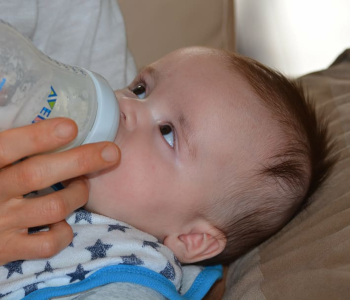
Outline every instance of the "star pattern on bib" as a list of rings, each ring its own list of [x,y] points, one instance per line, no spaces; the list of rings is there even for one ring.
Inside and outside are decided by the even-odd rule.
[[[94,259],[102,258],[106,257],[107,253],[107,251],[113,246],[110,244],[103,244],[101,240],[99,238],[93,246],[86,247],[85,249],[91,252],[91,260],[96,260]]]
[[[75,272],[66,274],[67,276],[71,277],[70,282],[71,283],[77,280],[79,280],[80,281],[85,279],[85,275],[89,273],[91,271],[85,271],[82,265],[80,264],[78,264],[78,265]]]
[[[47,261],[45,267],[43,271],[35,273],[37,279],[41,274],[46,273],[53,273],[54,269],[51,266],[49,261]]]
[[[175,278],[175,271],[173,267],[168,260],[166,267],[159,273],[164,276],[170,280],[174,280]]]
[[[79,221],[84,220],[91,224],[92,224],[92,213],[85,210],[81,208],[75,211],[76,214],[75,217],[75,224],[81,222]]]
[[[160,247],[159,243],[154,242],[150,241],[143,241],[142,248],[143,246],[143,248],[147,246],[151,247],[158,252],[158,248],[160,248]]]
[[[25,296],[26,296],[35,291],[38,290],[38,284],[41,282],[36,282],[38,283],[35,283],[28,285],[23,288],[25,292]]]
[[[78,234],[77,232],[74,232],[73,240],[72,241],[68,246],[70,247],[74,247],[73,243],[74,239]]]
[[[175,255],[173,256],[175,264],[180,268],[182,267],[181,263]]]
[[[118,224],[114,225],[109,225],[108,232],[115,230],[117,230],[125,233],[126,228],[127,229],[131,229],[129,227]]]
[[[8,270],[8,272],[7,279],[11,277],[15,272],[19,274],[23,274],[22,269],[22,265],[24,261],[25,260],[18,260],[9,263],[5,265],[2,266]]]
[[[174,282],[179,278],[177,265],[181,268],[180,262],[172,255],[160,261],[149,260],[150,257],[162,257],[164,248],[161,243],[151,239],[148,234],[143,233],[134,228],[123,223],[105,221],[103,216],[96,215],[83,209],[79,209],[66,220],[72,226],[74,236],[72,241],[63,251],[49,259],[37,261],[26,261],[22,260],[14,261],[2,266],[2,273],[3,281],[6,285],[6,290],[0,285],[0,300],[7,299],[7,295],[20,292],[23,297],[46,287],[55,286],[74,284],[85,279],[90,280],[90,275],[99,270],[99,266],[108,266],[111,262],[117,265],[142,266],[150,269],[162,275],[166,278]],[[46,229],[46,227],[31,228],[30,233],[35,233]],[[29,275],[34,280],[28,281]],[[20,286],[17,282],[23,282]],[[13,288],[7,284],[13,284]]]
[[[144,262],[140,259],[134,254],[132,254],[128,256],[121,256],[121,257],[123,261],[122,265],[144,265]]]
[[[0,293],[0,299],[12,293],[13,292],[9,292],[5,294]]]

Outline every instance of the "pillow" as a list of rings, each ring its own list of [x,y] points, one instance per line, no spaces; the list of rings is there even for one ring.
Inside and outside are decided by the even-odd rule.
[[[233,4],[233,0],[149,0],[145,1],[135,0],[118,0],[119,4],[124,17],[129,48],[134,56],[138,69],[153,62],[168,53],[179,48],[184,47],[197,45],[206,46],[230,50],[234,50]]]
[[[318,112],[323,111],[330,120],[329,129],[331,138],[336,140],[336,148],[334,152],[339,158],[332,172],[321,189],[314,195],[312,204],[298,215],[277,234],[264,243],[241,258],[229,267],[226,291],[223,299],[262,299],[266,300],[277,299],[290,300],[288,299],[309,300],[349,299],[350,285],[350,137],[350,49],[339,56],[335,62],[327,69],[307,75],[301,78],[302,83],[306,86],[310,95],[315,101]]]

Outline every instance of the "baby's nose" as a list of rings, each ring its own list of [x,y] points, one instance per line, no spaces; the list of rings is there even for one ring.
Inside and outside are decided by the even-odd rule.
[[[137,125],[137,116],[136,111],[137,101],[129,98],[123,97],[119,99],[120,112],[120,116],[122,124],[123,124],[127,131],[134,131]]]

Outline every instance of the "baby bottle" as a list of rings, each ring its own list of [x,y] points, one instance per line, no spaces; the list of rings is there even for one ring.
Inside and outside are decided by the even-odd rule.
[[[119,123],[119,107],[113,91],[106,80],[100,75],[78,67],[69,66],[56,61],[45,55],[40,51],[25,37],[10,25],[0,20],[0,132],[7,129],[18,127],[56,117],[65,117],[73,119],[78,127],[78,135],[74,141],[58,150],[61,151],[84,144],[102,141],[114,141]],[[66,49],[69,51],[69,44]]]

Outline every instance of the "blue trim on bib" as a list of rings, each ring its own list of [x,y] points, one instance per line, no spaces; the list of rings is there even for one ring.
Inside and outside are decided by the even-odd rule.
[[[114,265],[105,267],[97,271],[82,281],[64,286],[56,287],[48,287],[36,291],[23,298],[26,300],[46,300],[54,297],[67,296],[89,290],[94,288],[100,286],[115,282],[126,282],[138,284],[153,289],[169,299],[178,300],[184,299],[193,300],[198,300],[202,299],[217,279],[221,279],[223,270],[221,265],[208,267],[204,268],[194,281],[190,289],[182,297],[177,291],[174,285],[162,275],[154,271],[139,266],[121,265]]]
[[[206,267],[201,271],[192,284],[189,290],[183,295],[184,299],[199,300],[203,298],[207,293],[214,283],[218,280],[222,278],[223,274],[223,269],[221,265],[216,265],[214,266],[210,266]]]

